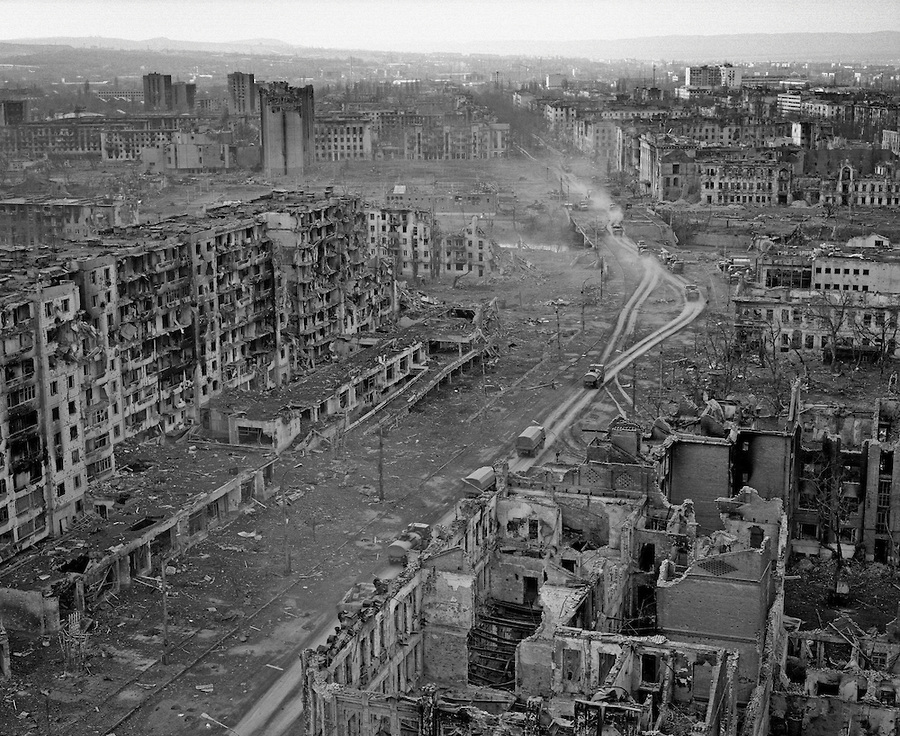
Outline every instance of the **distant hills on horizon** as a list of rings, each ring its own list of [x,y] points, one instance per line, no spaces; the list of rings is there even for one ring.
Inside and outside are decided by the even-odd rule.
[[[180,41],[161,37],[138,41],[100,37],[56,37],[0,40],[3,47],[45,45],[142,51],[180,51],[301,56],[324,53],[364,55],[390,53],[457,53],[473,55],[512,55],[517,56],[603,59],[680,60],[694,62],[730,61],[735,62],[784,61],[900,63],[900,31],[881,31],[869,33],[769,33],[718,35],[677,35],[614,40],[530,41],[448,42],[445,47],[428,52],[414,49],[339,49],[293,45],[277,39],[253,39],[217,42]]]

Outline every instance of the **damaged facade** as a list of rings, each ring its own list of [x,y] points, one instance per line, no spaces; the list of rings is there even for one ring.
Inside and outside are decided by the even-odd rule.
[[[504,462],[495,466],[498,490],[459,503],[454,523],[436,534],[429,548],[392,581],[377,581],[371,600],[341,616],[341,624],[325,645],[304,654],[307,676],[304,692],[307,733],[321,736],[386,732],[402,734],[754,734],[766,734],[769,690],[760,672],[779,665],[784,648],[780,592],[787,544],[787,526],[780,499],[766,500],[748,487],[733,498],[716,499],[721,525],[712,535],[700,535],[692,501],[672,506],[655,487],[642,487],[639,478],[648,476],[637,463],[633,474],[605,472],[605,462],[593,461],[564,473],[540,470],[529,476],[508,475]],[[706,606],[696,607],[697,596],[708,598]],[[728,607],[723,615],[715,608],[719,601]],[[752,609],[751,617],[734,615]]]
[[[5,462],[0,467],[0,557],[8,557],[45,536],[64,532],[75,518],[85,512],[83,497],[89,483],[103,479],[115,470],[113,446],[129,438],[176,431],[201,421],[201,409],[226,390],[263,390],[280,386],[333,358],[332,344],[344,337],[371,332],[395,320],[396,296],[391,267],[366,245],[365,213],[359,198],[279,193],[247,203],[210,209],[205,217],[183,217],[148,226],[103,233],[96,241],[66,242],[51,250],[12,249],[3,253],[7,276],[0,289],[5,402],[0,403],[0,438]]]
[[[62,242],[97,237],[101,231],[139,224],[138,203],[123,198],[93,199],[84,199],[53,197],[17,197],[0,200],[0,246],[11,246],[15,247],[56,245]]]
[[[758,257],[756,281],[741,284],[733,300],[740,339],[749,347],[767,345],[783,352],[793,351],[816,352],[826,360],[851,359],[877,360],[897,355],[898,308],[896,299],[900,289],[900,273],[896,256],[888,239],[876,233],[865,237],[854,238],[844,244],[822,243],[814,247],[810,244],[787,242],[779,245],[764,239],[756,245],[765,252]]]
[[[0,574],[0,617],[10,629],[44,634],[58,631],[65,618],[73,612],[86,613],[110,596],[130,587],[133,582],[207,536],[208,530],[234,516],[241,508],[273,493],[274,453],[197,442],[188,446],[127,442],[115,448],[119,472],[111,481],[93,484],[90,499],[95,513],[85,518],[53,548],[39,553],[25,553],[16,565],[8,566]]]
[[[314,96],[312,84],[299,88],[291,87],[285,82],[274,82],[259,87],[260,133],[260,145],[262,153],[262,167],[266,177],[302,175],[315,161],[316,153],[314,129]]]

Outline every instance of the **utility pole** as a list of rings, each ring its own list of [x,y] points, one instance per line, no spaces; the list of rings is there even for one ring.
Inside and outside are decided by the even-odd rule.
[[[385,498],[384,487],[384,454],[383,431],[383,427],[379,424],[378,433],[379,445],[378,468],[378,479],[379,483],[378,492],[378,497],[380,502],[384,502]]]
[[[169,559],[167,555],[162,558],[161,567],[161,584],[163,631],[163,648],[161,660],[163,665],[167,665],[168,633],[168,622],[167,591],[167,584],[166,569]]]
[[[557,303],[556,308],[556,312],[557,334],[557,343],[558,353],[561,353],[561,340],[560,323],[559,310],[559,306]]]
[[[632,390],[632,409],[633,417],[636,418],[637,414],[636,396],[637,374],[637,360],[635,360],[634,365],[633,371]]]
[[[292,568],[291,554],[289,542],[288,531],[289,520],[287,510],[286,481],[291,468],[289,467],[283,472],[280,485],[280,498],[283,514],[283,551],[285,566],[285,575],[291,574]]]

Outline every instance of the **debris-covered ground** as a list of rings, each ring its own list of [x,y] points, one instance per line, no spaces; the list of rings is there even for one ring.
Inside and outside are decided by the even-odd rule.
[[[328,447],[308,455],[290,454],[274,478],[282,480],[288,496],[287,523],[277,495],[211,532],[209,538],[172,562],[168,577],[168,661],[161,661],[164,622],[160,578],[137,578],[131,589],[115,594],[94,613],[87,649],[86,672],[67,676],[57,640],[11,634],[14,678],[0,686],[0,733],[141,734],[224,733],[255,700],[298,661],[298,651],[330,631],[337,601],[355,580],[369,580],[386,566],[383,549],[411,521],[436,522],[464,491],[460,477],[510,451],[517,431],[558,404],[561,389],[581,382],[573,363],[599,344],[637,280],[637,264],[627,259],[609,262],[603,294],[588,295],[582,320],[581,298],[585,280],[597,276],[593,254],[564,248],[559,251],[527,248],[515,253],[531,265],[489,282],[415,285],[438,300],[468,302],[499,298],[505,343],[500,360],[483,374],[476,370],[434,391],[384,439],[384,503],[378,502],[378,441],[375,435],[355,431],[335,448]],[[649,303],[645,317],[661,323],[678,306]],[[554,299],[561,303],[558,326]]]
[[[800,559],[788,569],[785,584],[785,613],[802,620],[801,629],[823,628],[844,614],[848,614],[862,630],[867,631],[874,627],[883,634],[885,625],[897,617],[900,600],[900,577],[895,568],[877,563],[863,563],[855,561],[844,561],[842,579],[850,585],[850,592],[846,603],[839,606],[832,604],[830,594],[834,589],[836,560]]]

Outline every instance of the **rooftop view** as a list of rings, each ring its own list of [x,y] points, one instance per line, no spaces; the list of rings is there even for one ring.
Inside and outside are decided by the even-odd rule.
[[[889,736],[900,721],[900,460],[900,102],[900,17],[889,0],[850,6],[827,0],[733,6],[692,2],[356,2],[318,3],[12,2],[0,6],[0,670],[0,734],[319,736]]]

